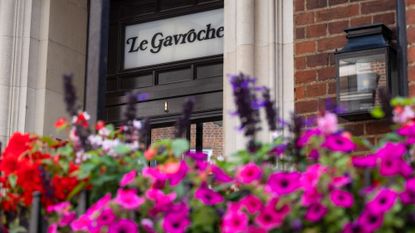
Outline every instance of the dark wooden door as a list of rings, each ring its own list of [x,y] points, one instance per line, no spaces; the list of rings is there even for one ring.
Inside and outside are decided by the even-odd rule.
[[[223,7],[223,0],[111,0],[108,63],[108,73],[106,78],[105,107],[102,118],[112,123],[118,124],[123,120],[122,115],[126,102],[126,93],[133,91],[147,94],[147,99],[137,102],[137,116],[142,117],[149,117],[153,125],[159,125],[173,122],[180,113],[183,101],[190,96],[194,96],[195,102],[193,120],[222,117],[223,83],[223,55],[218,55],[143,67],[127,70],[123,69],[124,35],[125,26],[140,23],[221,8]]]

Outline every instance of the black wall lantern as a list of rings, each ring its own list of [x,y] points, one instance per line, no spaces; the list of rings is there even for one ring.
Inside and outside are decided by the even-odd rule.
[[[399,84],[396,72],[396,52],[391,46],[391,38],[392,34],[391,30],[381,23],[375,25],[371,25],[346,29],[348,42],[343,49],[335,53],[337,78],[337,104],[345,110],[339,116],[352,120],[366,118],[370,117],[369,112],[375,105],[379,104],[379,91],[382,87],[393,96],[399,94]]]

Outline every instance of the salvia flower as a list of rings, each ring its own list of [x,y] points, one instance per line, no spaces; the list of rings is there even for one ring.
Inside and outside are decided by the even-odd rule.
[[[263,103],[266,114],[266,116],[268,124],[270,131],[274,131],[277,130],[277,110],[276,110],[274,101],[271,100],[271,97],[269,88],[264,87],[263,92],[262,94],[264,103]]]

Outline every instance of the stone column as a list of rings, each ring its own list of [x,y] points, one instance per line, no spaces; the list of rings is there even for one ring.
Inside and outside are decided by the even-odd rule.
[[[259,85],[265,85],[271,88],[272,94],[280,110],[280,114],[285,117],[289,116],[289,112],[293,110],[294,102],[293,95],[294,97],[293,56],[293,5],[292,0],[225,0],[225,37],[224,60],[224,113],[223,117],[224,121],[224,154],[228,156],[233,152],[244,147],[246,142],[243,138],[241,133],[237,133],[236,129],[239,125],[239,121],[228,113],[234,111],[234,107],[232,91],[226,74],[233,73],[243,72],[257,77]],[[258,135],[258,139],[263,141],[270,140],[271,136],[264,121],[262,125],[263,131]]]

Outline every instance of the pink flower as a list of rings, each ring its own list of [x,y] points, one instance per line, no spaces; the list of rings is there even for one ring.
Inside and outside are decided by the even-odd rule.
[[[351,183],[351,178],[349,176],[345,175],[346,176],[341,176],[333,177],[330,184],[329,185],[330,187],[338,189],[341,188],[346,185],[350,183]]]
[[[302,175],[300,180],[301,184],[304,188],[305,189],[311,189],[318,185],[317,184],[321,176],[321,175],[327,171],[327,168],[319,164],[315,164],[308,166],[306,170]]]
[[[48,227],[47,232],[48,233],[58,233],[58,225],[56,224],[52,224]]]
[[[144,199],[139,197],[136,193],[136,190],[130,189],[125,190],[123,189],[119,189],[118,188],[117,195],[114,200],[115,202],[121,206],[126,209],[134,209],[138,208],[141,204],[143,204],[145,200]]]
[[[326,214],[327,212],[327,208],[322,204],[317,202],[310,205],[307,210],[305,217],[305,219],[312,222],[316,222],[323,218]]]
[[[115,221],[116,217],[112,210],[113,209],[106,209],[101,212],[102,213],[98,216],[97,220],[97,224],[100,226],[107,225],[111,225]]]
[[[366,230],[360,223],[356,222],[354,223],[349,223],[345,224],[345,225],[343,229],[342,233],[371,233],[371,231]]]
[[[237,174],[237,179],[242,183],[247,184],[251,183],[256,180],[260,180],[262,175],[262,171],[260,167],[257,165],[251,162],[240,168]]]
[[[402,127],[397,130],[397,133],[403,136],[412,137],[414,137],[415,135],[415,123],[411,122],[411,123],[406,124],[402,126]]]
[[[249,219],[248,218],[243,212],[239,211],[230,211],[225,214],[222,220],[222,231],[225,233],[241,233],[246,231],[248,224]]]
[[[361,215],[359,217],[357,221],[361,225],[363,229],[367,230],[369,232],[373,232],[380,228],[382,226],[383,222],[383,214],[374,212],[369,209],[365,209]]]
[[[173,202],[176,198],[176,193],[173,192],[169,194],[165,194],[163,191],[156,189],[151,188],[146,191],[145,195],[147,199],[154,201],[155,205],[155,208],[162,210],[169,208],[169,207]]]
[[[68,211],[69,210],[71,205],[70,202],[66,201],[67,202],[62,202],[55,205],[49,206],[48,206],[47,211],[48,213],[57,212],[55,213],[61,214]]]
[[[320,202],[322,198],[323,197],[321,193],[318,192],[317,188],[314,187],[312,188],[305,189],[305,190],[303,194],[301,199],[301,203],[303,206],[307,206],[311,205],[311,204],[316,202]]]
[[[89,227],[89,226],[92,222],[87,215],[81,215],[80,217],[71,223],[71,227],[72,231],[76,232],[79,231],[88,231]]]
[[[136,170],[133,170],[125,174],[124,175],[121,180],[120,182],[120,186],[123,187],[127,186],[129,184],[135,179],[137,174]]]
[[[249,195],[245,197],[240,201],[241,205],[247,209],[248,213],[253,214],[254,214],[262,209],[263,206],[261,200],[257,197],[254,195]]]
[[[188,158],[189,157],[196,161],[206,161],[208,157],[208,155],[207,154],[202,152],[197,152],[197,151],[195,152],[189,151],[185,154]]]
[[[110,226],[109,229],[108,233],[121,233],[119,232],[128,233],[138,233],[138,228],[135,222],[127,219],[121,219],[121,220]]]
[[[289,194],[296,191],[296,190],[300,188],[300,184],[299,180],[301,176],[301,173],[297,172],[276,172],[270,175],[268,180],[267,185],[271,190],[273,192],[279,195],[282,195]]]
[[[352,163],[354,167],[359,168],[372,168],[376,166],[376,164],[378,157],[375,155],[368,155],[366,156],[353,156],[352,159]]]
[[[280,209],[276,209],[276,206],[278,202],[278,198],[272,198],[267,204],[264,209],[261,210],[255,219],[255,223],[260,227],[267,230],[268,231],[274,228],[278,227],[283,223],[284,219],[289,212],[290,210],[289,206],[287,205],[282,206]]]
[[[393,111],[393,120],[395,123],[399,123],[402,124],[407,122],[415,117],[415,113],[410,106],[404,106],[403,108],[401,107],[396,107]]]
[[[303,147],[308,144],[310,140],[313,136],[317,136],[321,134],[321,131],[318,129],[310,129],[308,130],[302,134],[300,138],[298,139],[297,144],[298,146]]]
[[[367,204],[367,207],[376,213],[384,213],[391,209],[395,203],[396,200],[398,196],[397,193],[389,189],[385,188],[381,189],[383,190],[380,190],[376,197]]]
[[[187,229],[190,224],[190,221],[187,213],[172,213],[174,212],[167,214],[163,220],[162,223],[163,230],[167,233],[182,233],[186,232]]]
[[[319,130],[325,134],[330,134],[335,133],[338,129],[338,125],[337,116],[334,114],[326,111],[325,114],[317,119],[317,125]]]
[[[415,204],[415,178],[413,178],[408,180],[407,180],[405,184],[405,190],[400,194],[400,198],[403,204]]]
[[[186,175],[188,171],[188,167],[185,161],[181,161],[179,168],[175,173],[167,175],[170,181],[170,185],[175,186],[181,182],[182,180]]]
[[[142,219],[141,221],[141,225],[146,233],[156,233],[155,229],[154,228],[154,224],[151,219]]]
[[[157,168],[153,167],[145,167],[142,171],[142,175],[145,177],[150,178],[152,181],[154,183],[158,181],[163,181],[167,180],[167,175],[159,171]]]
[[[200,187],[195,191],[195,198],[199,200],[206,205],[215,205],[222,202],[225,199],[220,194],[208,188],[207,187],[206,183],[202,183]]]
[[[105,195],[91,206],[87,211],[85,214],[87,216],[91,216],[96,212],[101,211],[104,207],[105,209],[111,200],[111,195],[112,194],[108,193]]]
[[[348,208],[352,207],[354,202],[354,199],[352,194],[346,191],[336,189],[330,192],[330,199],[334,205],[339,207]]]
[[[76,219],[76,213],[74,212],[69,212],[62,214],[62,215],[59,222],[58,223],[59,226],[64,227],[70,225],[70,223]]]
[[[325,142],[321,145],[324,147],[334,152],[349,152],[353,151],[356,147],[356,146],[349,138],[339,134],[334,134],[326,137]]]
[[[264,229],[260,227],[254,226],[248,226],[248,228],[247,233],[267,233],[267,230]]]
[[[216,181],[223,183],[227,183],[232,181],[234,179],[227,174],[219,167],[215,165],[211,165],[211,170],[213,174]]]

